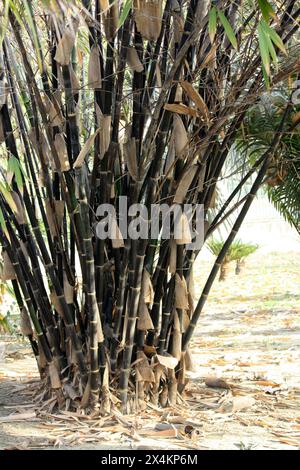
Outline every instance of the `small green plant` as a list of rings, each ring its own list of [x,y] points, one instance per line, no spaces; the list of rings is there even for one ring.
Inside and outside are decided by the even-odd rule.
[[[248,243],[244,243],[240,240],[236,240],[238,241],[233,242],[226,255],[222,263],[220,268],[220,272],[219,281],[222,281],[226,279],[228,272],[229,263],[236,260],[236,266],[235,273],[239,275],[241,271],[245,264],[245,260],[249,255],[253,253],[258,249],[258,245]],[[223,246],[224,242],[225,241],[213,239],[208,242],[208,247],[213,255],[218,256]]]

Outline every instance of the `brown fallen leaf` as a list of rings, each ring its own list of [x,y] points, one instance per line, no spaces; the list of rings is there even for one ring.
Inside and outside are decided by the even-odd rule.
[[[208,376],[210,377],[205,378],[205,384],[207,387],[216,388],[230,389],[231,387],[224,379],[213,376]]]
[[[272,381],[262,380],[260,380],[255,382],[257,383],[255,384],[266,387],[279,388],[280,386],[280,385]]]
[[[149,436],[168,438],[169,437],[177,437],[181,436],[181,434],[179,430],[175,428],[171,428],[169,429],[161,430],[157,431],[153,430],[141,430],[140,429],[139,434]]]

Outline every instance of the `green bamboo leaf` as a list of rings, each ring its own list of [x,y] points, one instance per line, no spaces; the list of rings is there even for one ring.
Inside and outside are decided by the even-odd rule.
[[[8,171],[12,173],[14,175],[17,186],[20,191],[22,191],[23,187],[23,170],[20,162],[15,156],[11,155],[9,158],[8,163]]]
[[[271,40],[269,35],[267,34],[265,34],[265,37],[269,51],[271,57],[275,65],[277,66],[278,62],[278,58],[273,44]]]
[[[237,49],[237,40],[234,32],[228,20],[222,11],[218,10],[218,15],[224,29],[229,40],[234,48]]]
[[[277,16],[275,12],[270,4],[267,0],[258,0],[258,3],[262,13],[264,19],[268,22],[270,19],[271,18],[277,19]]]
[[[123,25],[129,13],[131,8],[132,8],[132,0],[125,0],[125,1],[123,4],[122,11],[119,18],[118,27],[119,28]]]
[[[215,37],[217,26],[217,11],[216,7],[212,7],[209,13],[209,18],[208,27],[209,35],[211,43],[213,43]]]
[[[268,42],[266,38],[266,34],[262,26],[261,21],[258,26],[259,45],[261,56],[263,66],[268,77],[270,74],[270,55],[268,46]]]
[[[0,226],[2,230],[6,235],[7,237],[7,230],[5,221],[3,213],[1,207],[0,208]]]
[[[287,54],[287,52],[283,42],[279,35],[277,34],[275,30],[266,25],[268,29],[269,35],[269,36],[274,44],[285,54]]]

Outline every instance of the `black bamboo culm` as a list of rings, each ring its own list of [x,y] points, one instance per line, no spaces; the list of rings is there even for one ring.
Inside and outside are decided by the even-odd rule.
[[[124,413],[144,409],[148,401],[163,406],[175,404],[187,381],[185,373],[189,365],[187,349],[220,264],[238,231],[259,188],[265,181],[269,165],[273,165],[285,133],[297,132],[298,121],[291,117],[291,103],[279,118],[272,144],[266,153],[251,158],[243,154],[236,169],[227,176],[227,169],[232,163],[232,151],[238,152],[237,141],[244,132],[244,125],[269,85],[269,94],[299,72],[299,63],[288,50],[298,39],[300,2],[284,2],[270,15],[251,5],[244,8],[243,2],[189,0],[182,2],[155,0],[134,0],[128,12],[129,2],[101,2],[94,0],[75,1],[72,10],[68,0],[52,2],[7,2],[1,21],[0,86],[0,238],[3,260],[3,279],[12,284],[20,314],[20,329],[31,345],[45,389],[45,398],[54,397],[59,408],[104,414],[118,406]],[[192,294],[192,269],[200,250],[198,246],[189,250],[187,244],[196,225],[196,210],[177,219],[173,215],[173,208],[197,203],[204,205],[205,242],[241,206],[240,212],[208,278],[195,309]],[[261,42],[258,33],[260,22],[275,40],[268,64],[261,59]],[[219,181],[227,178],[233,183],[231,194],[223,204],[219,203]],[[231,26],[218,14],[214,31],[210,14],[212,6],[223,12]],[[158,217],[151,214],[153,204],[161,204]],[[132,228],[147,237],[131,237]],[[256,178],[249,193],[246,188],[251,177]],[[184,231],[179,240],[174,236],[179,226]],[[169,220],[170,235],[163,237]],[[281,67],[274,68],[274,54]],[[154,226],[160,227],[158,233],[151,233]],[[130,213],[123,207],[125,197]]]

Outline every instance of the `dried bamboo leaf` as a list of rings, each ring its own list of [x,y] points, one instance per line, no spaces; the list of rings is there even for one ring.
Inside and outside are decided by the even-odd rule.
[[[118,2],[113,2],[111,6],[110,6],[108,1],[104,0],[100,0],[100,5],[103,12],[103,18],[104,28],[107,41],[111,41],[115,36],[117,32],[118,28],[119,15],[118,10]]]
[[[188,328],[190,322],[190,318],[187,312],[188,311],[183,311],[183,319],[182,332],[184,333]]]
[[[139,175],[136,157],[136,143],[135,138],[129,138],[123,145],[123,149],[124,159],[131,177],[134,181],[138,181],[139,177]]]
[[[91,49],[89,60],[88,69],[88,86],[93,89],[100,89],[102,86],[101,68],[100,55],[100,49],[98,45],[93,45]]]
[[[57,389],[61,388],[61,383],[58,371],[53,361],[49,365],[49,373],[51,384],[51,386],[53,389]]]
[[[177,381],[174,370],[169,370],[168,377],[168,398],[170,405],[176,405],[177,399]]]
[[[194,88],[192,84],[186,81],[182,80],[180,83],[182,87],[189,97],[195,104],[197,107],[201,116],[208,122],[209,122],[209,111],[207,106],[203,99],[196,89]]]
[[[161,365],[168,368],[169,369],[175,369],[178,363],[178,359],[170,355],[161,355],[157,354],[157,359]]]
[[[95,133],[90,136],[85,143],[78,156],[75,162],[74,163],[73,168],[77,168],[81,167],[83,163],[85,158],[89,152],[93,144],[96,137],[100,131],[100,128],[98,128],[95,132]]]
[[[99,154],[101,161],[108,149],[110,143],[111,131],[111,116],[109,115],[103,115],[101,112],[102,116],[99,120],[100,131],[99,142],[100,147],[99,150]]]
[[[176,87],[176,91],[174,101],[176,103],[182,103],[183,99],[183,92],[182,88],[179,83]]]
[[[144,300],[146,304],[152,304],[154,299],[154,291],[152,283],[150,274],[149,273],[146,269],[144,269],[143,274],[142,284],[142,288],[141,290]]]
[[[71,60],[71,54],[75,43],[76,35],[78,27],[78,21],[73,21],[70,25],[66,27],[63,34],[57,45],[56,52],[54,59],[61,65],[69,65]]]
[[[68,304],[73,304],[74,300],[74,286],[70,285],[68,281],[68,279],[66,274],[64,271],[63,279],[64,293],[65,299]]]
[[[181,358],[182,338],[182,334],[180,330],[180,323],[179,318],[177,312],[175,312],[174,319],[174,325],[173,330],[172,343],[171,352],[172,356],[176,358],[178,362],[179,362]]]
[[[55,292],[53,291],[51,291],[50,294],[50,302],[51,304],[59,315],[62,317],[63,317],[63,311],[61,305],[57,296]]]
[[[26,223],[26,219],[25,210],[20,198],[18,194],[14,190],[13,192],[12,190],[11,195],[14,201],[16,209],[14,212],[17,220],[20,225],[24,224]]]
[[[1,280],[4,281],[12,280],[16,279],[16,274],[12,263],[8,255],[7,251],[2,251],[3,266],[1,276]]]
[[[33,331],[29,315],[27,310],[25,306],[23,306],[20,312],[20,326],[22,334],[25,336],[33,335]]]
[[[145,39],[152,40],[156,41],[160,35],[162,20],[162,0],[134,0],[134,17],[136,24],[137,29]]]
[[[46,113],[48,114],[49,122],[52,127],[59,127],[63,125],[64,123],[64,119],[59,105],[54,96],[52,94],[52,98],[51,101],[47,95],[45,95],[43,99],[43,101]]]
[[[183,211],[178,218],[176,218],[174,225],[174,238],[177,245],[181,245],[190,244],[192,241],[192,237],[189,222],[187,216]]]
[[[141,377],[143,381],[150,382],[155,382],[155,376],[153,370],[148,361],[147,357],[144,353],[143,351],[138,351],[137,354],[137,362],[136,369],[138,369],[139,373],[139,377]]]
[[[127,51],[127,62],[132,71],[140,73],[144,70],[144,68],[140,60],[137,52],[135,48],[136,47],[129,47]]]
[[[114,216],[111,221],[111,231],[110,236],[113,248],[115,249],[119,249],[124,247],[124,242],[123,237],[116,220]]]
[[[178,384],[182,390],[179,390],[180,394],[181,392],[186,384],[187,384],[186,373],[186,366],[184,357],[184,353],[180,355],[182,356],[181,357],[179,365]]]
[[[174,41],[177,45],[178,44],[180,43],[182,39],[182,35],[184,31],[184,20],[180,14],[173,13],[173,25]]]
[[[61,168],[60,168],[62,172],[64,172],[70,170],[70,165],[68,157],[67,149],[64,136],[62,133],[57,133],[55,136],[54,143],[60,162]]]
[[[191,184],[197,171],[198,165],[194,164],[189,167],[183,175],[178,184],[178,187],[175,194],[173,202],[176,203],[181,204],[183,203]]]
[[[189,107],[181,103],[176,103],[170,104],[168,103],[164,105],[164,109],[168,111],[173,112],[179,114],[188,115],[193,117],[197,117],[198,114],[196,109]]]
[[[139,308],[139,312],[137,324],[137,329],[142,331],[146,331],[150,329],[154,329],[153,323],[147,306],[146,304],[143,296],[140,296]]]
[[[184,277],[180,278],[179,274],[176,274],[175,281],[175,307],[179,309],[188,309],[188,293],[187,288],[186,281]]]
[[[39,139],[37,142],[36,132],[35,128],[31,128],[29,132],[29,137],[34,149],[36,153],[39,157],[40,159],[40,154],[39,149],[41,149],[42,156],[44,160],[45,163],[49,162],[50,159],[49,156],[50,153],[48,144],[44,135],[42,131],[39,128]]]
[[[175,152],[176,156],[181,157],[186,149],[188,142],[187,132],[180,116],[176,114],[174,114],[173,119],[173,132],[174,140]]]
[[[205,57],[202,64],[201,63],[201,68],[206,68],[204,67],[213,68],[211,67],[216,68],[216,58],[217,44],[213,44],[210,50]]]
[[[194,368],[193,362],[191,356],[191,354],[189,349],[188,347],[184,354],[185,364],[186,371],[189,371],[194,372],[195,369]]]

